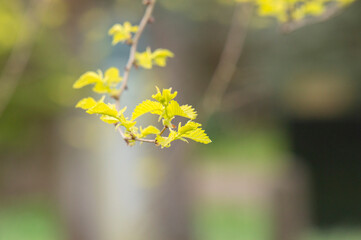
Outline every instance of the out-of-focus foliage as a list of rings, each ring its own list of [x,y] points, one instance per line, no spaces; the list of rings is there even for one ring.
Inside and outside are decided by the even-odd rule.
[[[341,8],[354,2],[354,0],[235,0],[236,2],[245,3],[254,3],[257,7],[257,11],[260,16],[275,17],[281,22],[300,20],[306,17],[312,16],[316,17],[321,15],[327,11],[331,9],[337,8]]]
[[[5,51],[10,49],[14,44],[21,24],[23,7],[21,2],[15,0],[13,1],[0,1],[0,55]]]
[[[37,144],[39,138],[50,121],[59,111],[61,107],[68,106],[74,101],[70,94],[72,80],[68,77],[78,66],[73,62],[77,59],[72,54],[66,41],[66,36],[64,32],[64,24],[66,24],[69,9],[65,1],[59,0],[44,1],[40,5],[40,1],[0,0],[0,75],[4,71],[12,51],[29,43],[30,59],[15,87],[15,93],[10,96],[9,103],[0,117],[0,151],[8,151],[14,148],[21,150],[30,148]],[[35,38],[29,38],[28,29],[33,29]]]
[[[168,11],[175,12],[181,12],[183,16],[185,16],[193,20],[200,21],[214,20],[218,22],[227,23],[228,21],[227,17],[232,9],[229,7],[234,5],[234,0],[196,0],[198,1],[190,0],[175,1],[165,0],[159,0],[160,5],[162,5]]]
[[[33,240],[61,240],[66,238],[60,226],[61,226],[56,213],[52,207],[47,202],[41,201],[30,201],[26,202],[20,202],[9,206],[0,208],[0,240],[18,240],[22,239]]]

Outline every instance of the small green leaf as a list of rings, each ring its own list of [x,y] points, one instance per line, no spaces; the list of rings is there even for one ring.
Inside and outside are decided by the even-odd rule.
[[[159,103],[154,101],[148,100],[141,102],[133,111],[132,118],[133,120],[146,113],[161,115],[163,111],[163,106]]]
[[[131,39],[132,36],[131,33],[134,33],[138,31],[138,26],[132,26],[130,22],[126,22],[122,25],[120,24],[116,24],[109,30],[108,34],[113,36],[113,39],[112,44],[115,45],[120,42],[124,42]]]
[[[132,128],[135,126],[136,122],[134,121],[122,118],[120,120],[120,124],[126,128],[128,130],[126,131],[132,132]]]
[[[98,102],[96,105],[88,110],[87,113],[92,114],[100,114],[105,115],[116,118],[120,118],[118,116],[118,112],[115,107],[114,105],[110,104],[106,104],[103,102]]]
[[[91,84],[98,83],[102,81],[100,75],[94,72],[86,72],[73,84],[73,88],[78,89]]]
[[[166,147],[167,148],[171,146],[171,144],[170,143],[175,140],[176,140],[177,136],[177,132],[171,130],[169,136],[167,137],[163,137],[159,135],[156,138],[156,142],[160,145],[161,145],[162,148]]]
[[[118,94],[119,90],[116,89],[116,85],[123,80],[121,76],[119,76],[119,70],[116,68],[112,67],[108,69],[107,68],[104,78],[102,71],[98,70],[98,73],[92,72],[88,72],[84,74],[74,83],[73,87],[76,88],[80,88],[85,86],[88,85],[94,84],[94,86],[92,90],[97,93],[107,93],[111,95],[112,96],[114,96]]]
[[[172,57],[174,57],[174,54],[170,51],[166,49],[158,49],[153,52],[151,50],[148,46],[145,52],[137,52],[135,57],[137,65],[142,67],[146,69],[150,69],[154,66],[152,65],[155,64],[161,67],[165,67],[167,58]]]
[[[174,54],[170,51],[166,49],[156,49],[152,54],[152,58],[156,65],[157,64],[158,66],[165,67],[166,65],[166,61],[168,57],[174,57]]]
[[[199,127],[201,126],[201,124],[194,122],[190,121],[188,122],[183,126],[181,126],[181,123],[179,123],[178,128],[178,133],[179,135],[183,135],[191,131],[193,131]]]
[[[149,126],[144,129],[140,128],[140,133],[141,131],[140,138],[143,138],[149,135],[154,134],[159,134],[160,132],[161,131],[157,128],[151,125]]]
[[[119,70],[117,68],[113,67],[112,67],[108,69],[107,70],[105,73],[104,81],[107,85],[111,86],[115,86],[118,83],[122,81],[122,77],[119,76]]]
[[[206,134],[203,129],[199,128],[196,128],[196,129],[188,131],[186,133],[178,135],[180,136],[178,137],[187,138],[188,138],[197,142],[204,143],[204,144],[208,144],[212,142]]]
[[[87,98],[82,99],[76,104],[76,108],[81,108],[85,110],[86,110],[95,106],[97,103],[93,98],[89,97]]]
[[[92,90],[97,93],[106,93],[111,91],[110,87],[105,85],[104,82],[97,82],[94,86]]]
[[[168,106],[166,107],[167,111],[167,116],[171,119],[175,116],[180,116],[191,119],[194,119],[196,115],[193,109],[187,105],[184,107],[183,108],[179,106],[178,102],[172,100]],[[188,112],[186,112],[182,109],[184,109]]]
[[[111,124],[115,124],[119,122],[119,119],[106,115],[102,115],[100,118],[101,120],[107,123]]]
[[[192,120],[196,119],[197,115],[197,114],[195,110],[192,106],[188,105],[182,105],[181,108],[183,111],[187,116],[187,118],[191,119]]]
[[[135,56],[136,62],[137,65],[142,67],[146,69],[151,69],[153,65],[152,60],[152,54],[150,48],[148,47],[145,52],[141,53],[139,53],[137,52]]]
[[[156,100],[162,104],[163,106],[167,106],[171,100],[175,98],[177,95],[177,91],[176,91],[173,93],[171,93],[172,88],[167,89],[163,89],[162,94],[160,91],[158,87],[156,87],[157,91],[157,93],[153,95],[152,94],[152,98]]]

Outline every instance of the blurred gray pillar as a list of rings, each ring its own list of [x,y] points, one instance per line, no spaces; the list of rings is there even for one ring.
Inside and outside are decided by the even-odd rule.
[[[300,240],[310,224],[309,189],[309,177],[306,167],[299,162],[294,160],[293,159],[286,168],[276,184],[274,199],[275,229],[275,233],[274,240]]]
[[[187,158],[185,153],[189,149],[182,143],[174,147],[174,150],[164,150],[161,155],[166,171],[166,175],[163,184],[159,190],[158,198],[154,200],[157,201],[160,231],[161,239],[168,240],[166,239],[179,240],[187,240],[191,239],[191,222],[189,198],[189,188],[187,174]]]
[[[75,148],[63,142],[58,145],[58,164],[59,199],[63,208],[64,219],[68,227],[70,240],[116,240],[120,239],[135,240],[149,240],[154,238],[150,237],[148,222],[146,218],[146,209],[148,198],[146,193],[141,185],[139,177],[139,165],[146,153],[142,150],[145,146],[128,147],[114,129],[109,125],[104,124],[97,119],[85,119],[81,121],[84,126],[90,124],[86,129],[80,125],[75,126],[74,131],[70,130],[68,125],[62,122],[73,122],[71,117],[68,121],[60,121],[59,132],[70,131],[69,136],[76,142],[87,141],[88,145],[83,148]]]
[[[162,184],[155,200],[158,211],[160,234],[162,240],[188,240],[192,239],[192,231],[189,187],[187,175],[189,167],[190,153],[190,146],[182,142],[173,142],[170,149],[164,149],[159,153],[163,162],[166,174]],[[167,68],[158,69],[164,77],[161,88],[167,88],[171,87],[178,92],[177,100],[182,104],[187,104],[194,105],[188,96],[194,96],[194,86],[197,84],[193,80],[197,78],[193,70],[197,68],[194,64],[194,50],[192,44],[194,44],[194,39],[192,35],[192,28],[185,23],[184,19],[180,19],[174,16],[174,12],[162,12],[159,4],[156,10],[155,17],[156,21],[151,30],[152,32],[154,48],[165,48],[170,50],[175,53],[175,58],[170,59]]]

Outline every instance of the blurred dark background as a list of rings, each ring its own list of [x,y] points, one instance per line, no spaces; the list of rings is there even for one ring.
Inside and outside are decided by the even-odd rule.
[[[127,147],[112,127],[74,108],[78,100],[90,94],[90,89],[74,90],[71,85],[82,73],[112,66],[122,69],[127,61],[129,47],[125,45],[112,46],[108,30],[113,24],[128,21],[137,25],[145,9],[140,0],[75,1],[67,0],[0,0],[0,240],[55,240],[59,239],[82,240],[148,239],[199,240],[318,240],[361,239],[361,120],[360,115],[361,3],[356,1],[326,21],[308,25],[288,33],[283,33],[277,21],[254,14],[249,17],[247,26],[239,22],[245,40],[239,60],[217,110],[208,115],[211,106],[202,104],[205,94],[219,61],[238,7],[230,1],[188,0],[158,0],[154,14],[155,22],[146,28],[139,47],[140,52],[147,47],[171,49],[176,57],[169,60],[167,67],[150,70],[133,70],[123,103],[129,110],[155,92],[154,86],[177,89],[179,102],[192,105],[199,111],[200,121],[213,142],[208,145],[176,143],[169,149],[161,150],[149,145]],[[245,5],[239,21],[247,14]]]

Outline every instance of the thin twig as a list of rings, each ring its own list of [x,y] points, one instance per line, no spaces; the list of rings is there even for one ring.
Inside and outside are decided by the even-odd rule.
[[[252,9],[250,5],[238,5],[234,13],[230,29],[227,36],[226,42],[217,67],[209,84],[204,96],[203,101],[203,107],[205,114],[205,118],[207,118],[213,114],[219,107],[223,97],[232,78],[236,69],[237,64],[244,48],[244,44],[247,33],[249,20],[250,20],[251,16]]]
[[[282,25],[280,30],[284,33],[289,33],[294,31],[302,27],[313,24],[323,22],[341,12],[342,8],[338,6],[336,4],[334,5],[329,7],[324,13],[319,16],[310,18],[305,18],[302,20],[289,22]]]
[[[125,71],[123,77],[123,82],[120,89],[119,98],[127,87],[128,79],[129,79],[129,75],[134,63],[138,44],[140,38],[145,28],[149,21],[152,17],[153,10],[155,5],[156,0],[151,0],[147,1],[147,7],[144,15],[139,25],[138,30],[135,35],[132,41],[132,45],[131,45],[129,58],[125,68]]]
[[[164,127],[161,131],[159,135],[161,136],[168,127],[166,126],[164,126]]]
[[[155,143],[156,140],[149,139],[139,138],[133,137],[135,138],[130,137],[126,137],[124,133],[121,129],[120,126],[116,126],[118,131],[119,132],[121,136],[128,145],[129,143],[129,141],[132,140],[141,142],[154,143]]]
[[[143,32],[146,26],[150,21],[154,8],[156,0],[147,0],[143,3],[147,5],[147,7],[143,17],[138,27],[138,30],[132,40],[128,62],[127,62],[123,76],[123,82],[120,88],[119,94],[117,96],[113,97],[116,101],[116,107],[119,111],[120,107],[120,98],[123,93],[127,88],[127,84],[129,79],[129,75],[135,61],[135,57],[137,50],[138,43]],[[156,140],[144,139],[135,137],[131,138],[126,137],[120,126],[117,129],[121,136],[128,145],[130,140],[132,140],[141,142],[154,143],[156,142]]]
[[[148,139],[136,138],[135,139],[129,138],[125,138],[128,140],[132,140],[142,142],[150,143],[154,143],[157,141],[155,140]]]

